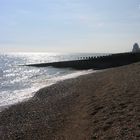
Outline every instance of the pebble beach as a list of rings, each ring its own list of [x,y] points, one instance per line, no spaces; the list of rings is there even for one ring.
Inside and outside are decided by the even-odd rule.
[[[62,81],[48,87],[41,89],[37,92],[36,92],[35,96],[27,101],[14,105],[0,112],[0,136],[1,140],[95,140],[93,139],[102,140],[140,140],[140,63],[135,63],[130,65],[98,71],[94,73],[67,80]]]

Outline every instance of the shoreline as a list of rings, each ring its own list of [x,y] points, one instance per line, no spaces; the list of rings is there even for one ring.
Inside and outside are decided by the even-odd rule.
[[[47,83],[49,84],[45,84],[43,83],[42,87],[40,84],[40,88],[38,88],[35,90],[31,92],[28,91],[29,95],[28,94],[28,98],[21,99],[20,101],[16,102],[6,105],[0,106],[0,112],[1,112],[10,107],[14,105],[21,104],[19,103],[25,102],[29,100],[35,96],[33,95],[37,94],[35,93],[44,88],[46,88],[56,84],[60,82],[62,82],[66,80],[73,79],[81,76],[86,75],[97,72],[94,70],[82,70],[80,71],[76,71],[72,73],[61,76],[60,76],[50,79],[54,82]],[[26,93],[26,88],[25,91]]]
[[[139,93],[140,89],[140,63],[136,63],[121,67],[109,69],[102,72],[79,76],[79,77],[62,81],[48,87],[39,90],[32,99],[10,107],[4,111],[0,112],[0,136],[3,140],[11,138],[12,139],[36,139],[61,140],[66,139],[70,140],[99,139],[139,139],[140,137],[140,101],[140,97]]]

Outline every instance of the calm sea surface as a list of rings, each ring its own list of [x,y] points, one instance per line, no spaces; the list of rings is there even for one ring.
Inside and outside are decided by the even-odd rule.
[[[61,69],[49,67],[41,68],[29,67],[25,66],[21,66],[19,65],[35,63],[51,62],[65,60],[74,60],[80,58],[78,57],[87,56],[95,56],[95,54],[66,54],[46,53],[6,53],[4,54],[0,54],[0,108],[9,105],[17,103],[27,99],[33,96],[35,92],[36,91],[41,88],[55,83],[58,81],[66,79],[71,78],[88,73],[92,72],[92,70],[81,71],[69,69]]]

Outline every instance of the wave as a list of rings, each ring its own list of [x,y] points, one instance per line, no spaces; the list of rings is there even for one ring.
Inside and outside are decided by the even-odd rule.
[[[90,70],[84,70],[80,71],[77,71],[73,73],[68,74],[66,75],[60,76],[53,78],[53,80],[58,81],[63,81],[63,80],[75,78],[80,76],[83,75],[89,74],[94,72],[96,71]]]
[[[87,71],[78,71],[70,69],[61,69],[50,67],[40,68],[19,66],[21,63],[21,65],[31,63],[38,63],[51,62],[65,60],[72,60],[77,58],[81,56],[81,54],[54,55],[50,54],[33,54],[35,55],[27,54],[22,55],[14,54],[9,54],[5,55],[0,55],[0,103],[0,108],[2,107],[1,106],[5,106],[13,104],[24,101],[24,100],[28,99],[33,96],[35,92],[41,88],[48,86],[49,86],[63,80],[77,77],[81,75],[87,74],[93,72],[92,70]]]

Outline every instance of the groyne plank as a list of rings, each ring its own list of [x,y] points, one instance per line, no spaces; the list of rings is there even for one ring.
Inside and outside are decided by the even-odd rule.
[[[108,68],[121,66],[126,65],[133,63],[138,62],[140,61],[140,53],[133,53],[129,52],[131,53],[122,53],[114,54],[106,56],[92,57],[87,58],[85,59],[69,61],[65,61],[55,62],[47,63],[33,64],[24,65],[27,66],[42,67],[46,67],[50,66],[58,68],[65,68],[82,69],[93,69],[97,70],[104,69]]]

